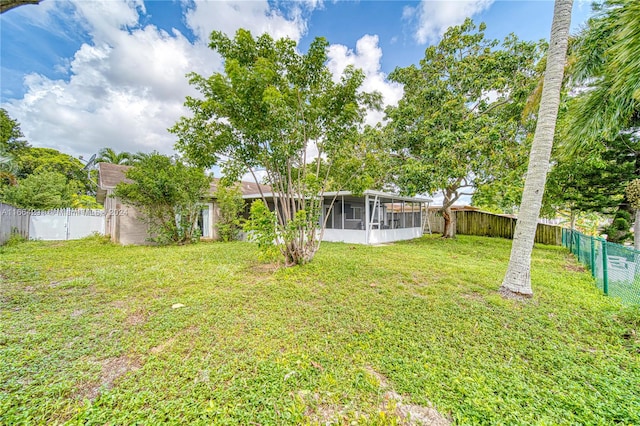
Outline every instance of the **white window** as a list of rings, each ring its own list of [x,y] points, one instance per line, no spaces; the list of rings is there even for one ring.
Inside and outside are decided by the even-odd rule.
[[[349,220],[362,220],[362,215],[363,217],[362,211],[362,207],[352,207],[346,209],[346,219]]]

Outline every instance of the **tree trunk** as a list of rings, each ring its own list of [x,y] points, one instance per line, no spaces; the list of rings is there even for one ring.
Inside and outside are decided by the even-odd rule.
[[[504,280],[500,289],[503,295],[520,295],[529,297],[533,294],[531,285],[530,272],[531,257],[551,153],[558,110],[570,28],[572,4],[573,0],[556,0],[554,10],[549,49],[547,55],[547,63],[537,124],[530,154],[527,175],[513,241],[509,264]]]
[[[575,211],[576,210],[572,209],[570,211],[570,227],[571,231],[575,230],[576,216]]]
[[[442,238],[455,238],[456,232],[456,217],[454,212],[452,212],[451,205],[443,206],[441,211],[444,221],[444,228]]]
[[[634,246],[635,250],[640,250],[640,209],[636,209],[635,211],[634,232]]]

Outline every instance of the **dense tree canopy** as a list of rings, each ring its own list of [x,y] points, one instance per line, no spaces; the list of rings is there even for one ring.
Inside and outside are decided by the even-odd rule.
[[[319,247],[318,230],[322,195],[331,181],[334,189],[352,188],[353,184],[367,182],[362,177],[370,151],[367,144],[371,139],[362,135],[365,107],[377,105],[381,97],[359,91],[364,79],[363,73],[349,66],[336,82],[326,66],[328,42],[322,38],[316,38],[310,45],[306,54],[298,53],[295,41],[285,38],[276,41],[266,34],[254,38],[247,30],[239,30],[233,39],[220,32],[212,32],[210,47],[224,58],[224,72],[205,77],[192,73],[190,81],[202,94],[202,99],[187,98],[186,105],[193,113],[193,117],[183,117],[171,130],[179,136],[177,147],[189,160],[201,166],[222,165],[226,175],[234,179],[248,171],[259,182],[258,171],[265,173],[264,182],[272,186],[277,213],[280,248],[287,265],[305,263],[311,259]],[[343,173],[333,173],[344,169],[352,172],[347,176]]]
[[[19,184],[6,188],[3,192],[3,202],[20,208],[45,210],[61,208],[71,207],[72,203],[72,196],[74,189],[68,182],[67,178],[63,174],[53,171],[43,171],[43,172],[29,175],[25,178],[20,180]]]
[[[80,208],[93,208],[97,207],[94,195],[96,190],[95,185],[91,180],[84,164],[78,159],[54,149],[34,147],[30,146],[25,139],[18,122],[10,117],[4,109],[0,109],[0,200],[22,208],[36,208],[40,209],[73,207]]]
[[[471,188],[493,180],[523,163],[527,145],[527,122],[522,120],[522,111],[537,81],[537,66],[542,54],[542,47],[534,43],[522,42],[512,35],[501,42],[486,39],[484,23],[477,28],[469,18],[463,25],[449,28],[438,45],[428,47],[419,65],[396,69],[388,78],[404,85],[404,95],[397,107],[387,109],[390,133],[400,162],[398,184],[406,193],[443,192],[444,198],[445,236],[453,236],[456,228],[450,224],[450,206],[465,193],[470,193]]]

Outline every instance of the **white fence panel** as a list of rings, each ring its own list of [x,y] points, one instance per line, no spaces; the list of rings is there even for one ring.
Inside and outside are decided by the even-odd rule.
[[[80,216],[69,216],[68,229],[68,239],[79,239],[90,235],[94,233],[98,233],[104,235],[105,231],[105,215],[82,215]]]
[[[87,210],[62,209],[42,212],[32,212],[29,223],[29,238],[33,240],[64,240],[79,239],[90,235],[97,232],[104,235],[105,223],[104,211],[100,210]]]
[[[29,235],[30,240],[43,240],[47,241],[54,240],[67,240],[67,215],[57,214],[35,215],[30,216]]]

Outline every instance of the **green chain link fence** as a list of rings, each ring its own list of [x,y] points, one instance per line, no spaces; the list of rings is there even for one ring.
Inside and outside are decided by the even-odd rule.
[[[570,250],[576,256],[578,261],[588,267],[596,281],[596,285],[607,295],[620,298],[624,303],[640,305],[640,251],[617,244],[608,242],[601,238],[584,235],[578,231],[562,228],[562,245]]]

